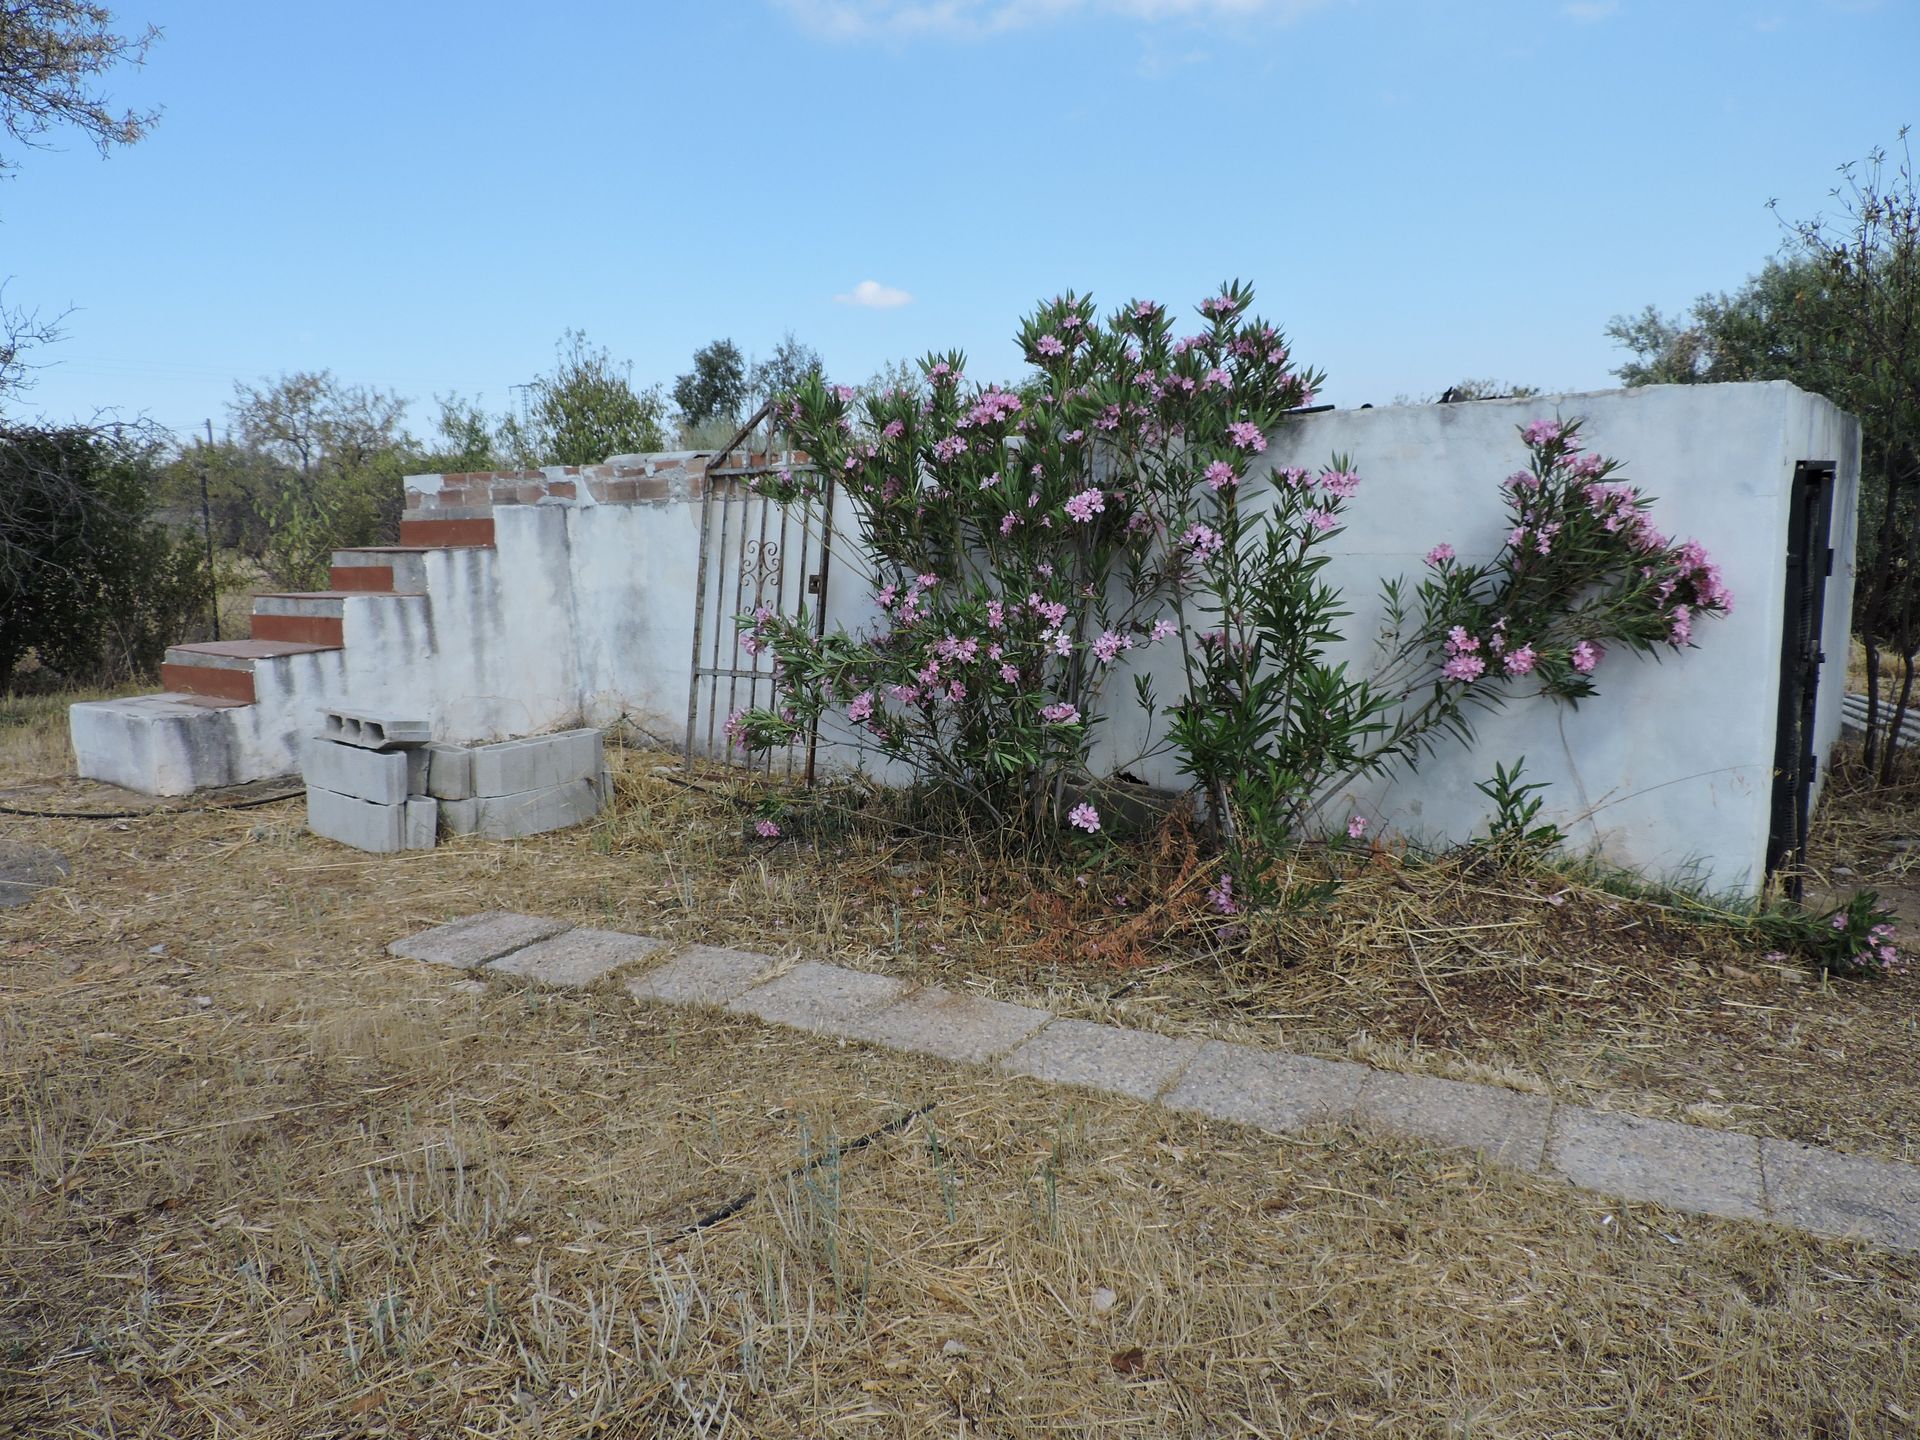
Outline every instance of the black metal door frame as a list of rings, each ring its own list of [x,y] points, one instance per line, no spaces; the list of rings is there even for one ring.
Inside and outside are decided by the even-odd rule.
[[[1814,781],[1819,762],[1814,743],[1814,725],[1821,667],[1827,657],[1822,649],[1827,582],[1832,570],[1831,535],[1836,466],[1832,461],[1801,461],[1795,465],[1790,502],[1778,711],[1770,824],[1766,862],[1768,877],[1787,869],[1786,891],[1795,899],[1801,898],[1802,880],[1796,870],[1806,850]]]

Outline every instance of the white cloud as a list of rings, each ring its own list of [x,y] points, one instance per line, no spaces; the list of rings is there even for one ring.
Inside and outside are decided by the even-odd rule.
[[[933,34],[951,37],[980,37],[1016,30],[1080,14],[1121,16],[1151,23],[1172,20],[1204,21],[1237,18],[1267,17],[1286,22],[1331,0],[775,0],[776,4],[811,29],[835,39],[899,38]]]
[[[1561,8],[1567,17],[1579,23],[1595,23],[1611,18],[1619,12],[1618,0],[1571,0]]]
[[[913,297],[908,291],[881,284],[871,278],[858,283],[850,293],[837,294],[834,299],[839,303],[879,309],[896,308],[910,303]]]

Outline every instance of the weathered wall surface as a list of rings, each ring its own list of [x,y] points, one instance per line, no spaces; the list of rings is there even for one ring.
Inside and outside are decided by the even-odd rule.
[[[1523,755],[1529,779],[1548,782],[1546,814],[1580,845],[1659,878],[1690,875],[1725,890],[1750,890],[1760,879],[1768,827],[1778,697],[1789,487],[1797,460],[1833,460],[1838,466],[1826,649],[1817,737],[1823,755],[1838,733],[1850,599],[1859,427],[1824,399],[1776,384],[1645,388],[1504,402],[1339,411],[1303,417],[1274,439],[1266,459],[1315,467],[1343,452],[1363,477],[1328,572],[1352,607],[1343,657],[1367,668],[1382,621],[1381,581],[1420,574],[1424,552],[1444,540],[1467,559],[1496,554],[1505,534],[1500,479],[1525,462],[1517,428],[1539,416],[1582,417],[1586,446],[1627,462],[1625,475],[1655,497],[1661,529],[1700,540],[1720,564],[1737,601],[1732,616],[1698,624],[1698,649],[1654,659],[1611,653],[1595,675],[1602,694],[1576,709],[1528,699],[1478,721],[1473,745],[1446,745],[1417,771],[1357,785],[1328,808],[1330,824],[1361,812],[1374,826],[1431,841],[1463,838],[1483,826],[1489,805],[1474,785]],[[543,475],[409,478],[410,516],[493,514],[497,549],[428,553],[431,615],[390,619],[390,634],[349,637],[349,691],[402,655],[418,657],[402,690],[447,739],[482,739],[626,717],[663,742],[684,741],[701,546],[701,459],[662,455]],[[1181,783],[1171,754],[1155,753],[1123,672],[1111,685],[1112,712],[1096,759],[1175,788]],[[708,542],[707,610],[721,630],[705,662],[750,669],[731,624],[745,535]],[[860,629],[876,620],[845,505],[837,516],[828,624]],[[757,583],[789,610],[816,561],[789,536],[780,575]],[[767,682],[723,681],[717,715],[702,713],[695,740],[703,744],[708,721],[772,695]],[[1162,697],[1177,693],[1177,655],[1145,652]],[[872,766],[872,757],[849,745],[837,757]]]

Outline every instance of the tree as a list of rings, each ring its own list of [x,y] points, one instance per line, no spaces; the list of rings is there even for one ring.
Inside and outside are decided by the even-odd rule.
[[[1905,150],[1896,166],[1882,150],[1841,168],[1837,217],[1788,222],[1787,251],[1731,294],[1703,295],[1686,316],[1669,318],[1650,306],[1635,317],[1615,317],[1605,331],[1635,356],[1615,371],[1628,385],[1783,379],[1830,398],[1862,420],[1863,438],[1853,628],[1865,648],[1868,662],[1867,766],[1891,784],[1901,721],[1913,703],[1920,640],[1920,198]],[[1891,724],[1882,725],[1882,680],[1891,682]]]
[[[637,392],[630,383],[630,363],[614,363],[605,349],[591,347],[583,331],[567,330],[556,346],[556,367],[551,374],[539,376],[527,385],[521,415],[504,418],[498,432],[499,446],[513,465],[528,468],[551,464],[598,464],[617,454],[641,453],[663,449],[666,402],[658,386]]]
[[[687,428],[698,427],[713,421],[739,423],[749,394],[747,367],[739,349],[730,339],[719,339],[696,351],[691,372],[677,377],[671,394]]]
[[[14,141],[33,148],[43,144],[42,137],[58,126],[77,128],[105,153],[113,146],[137,143],[157,118],[157,112],[116,111],[98,88],[99,79],[120,64],[141,65],[160,32],[150,25],[134,36],[116,33],[112,16],[104,6],[83,0],[7,0],[0,4],[0,124]],[[18,162],[0,154],[0,175],[16,167]]]
[[[494,425],[478,401],[468,401],[456,393],[434,397],[440,411],[436,423],[440,443],[418,456],[423,472],[456,473],[487,471],[496,468]]]
[[[76,427],[0,429],[0,692],[9,688],[20,661],[32,651],[45,667],[71,678],[102,676],[118,679],[150,670],[188,617],[206,608],[212,586],[192,539],[175,537],[151,519],[153,443],[135,429]]]
[[[770,399],[796,391],[808,376],[822,374],[824,369],[820,354],[789,330],[783,334],[769,358],[755,361],[749,371],[747,400],[757,409]]]

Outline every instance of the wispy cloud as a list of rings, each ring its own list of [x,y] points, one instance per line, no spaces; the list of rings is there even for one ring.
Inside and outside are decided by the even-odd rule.
[[[1563,14],[1576,22],[1586,24],[1597,23],[1611,18],[1619,13],[1620,7],[1618,0],[1570,0],[1562,8]]]
[[[910,303],[913,297],[909,292],[895,287],[884,285],[872,279],[867,279],[858,283],[851,292],[834,295],[834,299],[839,303],[871,308],[884,309],[896,308]]]
[[[1199,22],[1263,17],[1286,22],[1326,4],[1331,0],[775,0],[776,4],[808,28],[835,39],[908,38],[925,35],[976,38],[1018,30],[1079,15],[1116,16],[1152,23],[1179,20]]]

